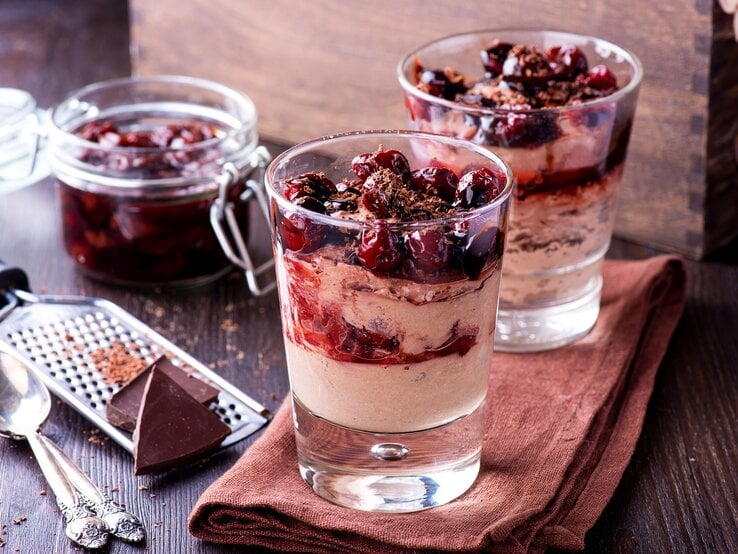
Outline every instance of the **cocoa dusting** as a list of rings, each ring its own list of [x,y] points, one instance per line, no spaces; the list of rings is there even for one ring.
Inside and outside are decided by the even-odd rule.
[[[102,374],[106,383],[124,383],[130,380],[146,367],[146,361],[135,356],[130,355],[127,348],[119,342],[114,342],[110,348],[98,348],[90,354],[90,358],[97,368]]]

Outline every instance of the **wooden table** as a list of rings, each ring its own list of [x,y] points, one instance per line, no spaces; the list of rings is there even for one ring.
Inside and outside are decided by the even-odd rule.
[[[608,508],[586,538],[589,552],[738,552],[738,440],[738,244],[705,262],[688,262],[689,292],[686,310],[661,367],[636,452]],[[36,291],[101,296],[118,303],[273,410],[288,391],[288,385],[276,297],[252,298],[238,272],[204,288],[170,292],[146,291],[116,288],[88,279],[77,272],[61,246],[58,208],[51,178],[32,186],[0,197],[0,258],[25,268]],[[129,72],[125,4],[116,0],[87,2],[84,9],[72,0],[4,1],[0,7],[0,85],[30,89],[46,107],[81,85]],[[111,442],[100,444],[91,439],[93,426],[69,407],[56,400],[44,430],[103,487],[145,521],[150,535],[146,548],[113,542],[109,552],[206,553],[236,552],[241,550],[201,543],[187,533],[186,518],[199,495],[249,447],[254,437],[212,458],[209,463],[154,477],[133,477],[131,456]],[[0,439],[0,537],[7,543],[0,552],[75,552],[64,535],[61,516],[55,512],[54,501],[27,445]],[[615,240],[609,256],[639,258],[657,254],[652,250]],[[238,323],[238,329],[227,333],[220,326],[226,318]],[[264,233],[258,240],[268,242]]]

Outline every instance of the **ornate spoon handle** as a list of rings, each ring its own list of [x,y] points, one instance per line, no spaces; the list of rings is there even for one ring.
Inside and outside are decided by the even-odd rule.
[[[61,469],[57,464],[54,457],[38,433],[29,433],[26,437],[49,485],[56,497],[57,503],[66,520],[65,534],[73,541],[81,546],[90,549],[100,548],[106,544],[109,534],[108,526],[105,521],[95,515],[76,491]]]
[[[39,435],[54,458],[61,471],[65,473],[70,482],[87,501],[92,511],[106,523],[112,534],[121,539],[130,542],[139,542],[145,538],[145,532],[142,522],[135,516],[127,512],[124,508],[102,492],[98,488],[84,472],[52,441],[43,435]]]

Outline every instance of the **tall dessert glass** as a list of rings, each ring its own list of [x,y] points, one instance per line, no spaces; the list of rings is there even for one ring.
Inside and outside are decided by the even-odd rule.
[[[299,468],[304,480],[320,495],[333,502],[356,509],[387,512],[410,512],[424,509],[453,500],[471,486],[478,474],[483,433],[483,415],[493,346],[502,257],[512,176],[502,160],[487,149],[459,139],[406,131],[367,131],[321,138],[290,149],[272,162],[265,175],[273,227],[278,286],[293,405]],[[493,171],[497,190],[468,209],[415,221],[376,216],[379,195],[368,199],[380,177],[396,183],[384,191],[395,199],[388,213],[404,202],[408,212],[419,214],[424,205],[444,205],[445,199],[422,197],[416,175],[450,175],[449,169],[458,175]],[[395,174],[385,169],[370,174],[357,170],[357,155],[373,153],[407,159]],[[480,188],[463,188],[471,179],[462,177],[458,195],[477,193]],[[448,189],[442,194],[452,199],[456,190]]]
[[[558,32],[514,29],[471,32],[436,40],[409,53],[398,65],[398,77],[404,92],[410,128],[463,138],[494,150],[509,164],[518,183],[513,198],[498,317],[496,349],[506,351],[540,351],[565,345],[587,334],[598,317],[602,283],[601,264],[611,239],[615,210],[615,194],[621,180],[642,71],[639,61],[627,50],[599,38]]]

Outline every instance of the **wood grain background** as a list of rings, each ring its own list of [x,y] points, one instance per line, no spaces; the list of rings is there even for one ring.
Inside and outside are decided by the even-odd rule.
[[[738,114],[738,99],[734,94],[718,105],[719,87],[738,86],[738,71],[714,57],[738,56],[738,45],[724,41],[720,50],[713,51],[714,28],[725,29],[731,19],[709,0],[670,0],[666,2],[587,0],[452,1],[444,2],[376,0],[368,3],[315,0],[309,2],[241,0],[159,0],[155,2],[131,0],[134,73],[183,73],[218,80],[242,90],[254,99],[260,112],[260,128],[263,136],[290,144],[324,134],[356,129],[405,127],[405,114],[394,68],[403,54],[420,44],[445,35],[474,29],[517,26],[557,28],[601,36],[634,51],[643,61],[645,73],[618,215],[617,231],[620,235],[698,258],[738,233],[738,175],[730,159]],[[713,136],[708,150],[708,123]],[[708,172],[708,160],[719,167]],[[721,109],[710,111],[711,92],[713,104]]]
[[[641,437],[630,464],[611,502],[586,539],[586,551],[594,554],[655,553],[738,553],[737,409],[738,311],[738,243],[705,262],[688,262],[689,286],[686,310],[659,371]],[[103,296],[118,303],[273,410],[288,391],[288,385],[276,297],[250,298],[244,280],[237,272],[205,288],[172,292],[140,291],[106,285],[83,277],[63,250],[59,234],[60,217],[51,178],[38,184],[0,197],[0,257],[25,268],[36,292]],[[86,83],[129,73],[126,0],[1,0],[0,5],[0,85],[29,88],[45,106],[60,101],[67,92]],[[230,467],[255,437],[211,459],[208,463],[153,477],[133,477],[131,457],[111,442],[97,444],[87,441],[94,428],[68,406],[56,401],[44,430],[99,483],[143,518],[150,532],[146,546],[136,547],[115,541],[106,552],[117,554],[145,553],[164,554],[237,554],[244,549],[204,543],[187,534],[186,515],[205,488]],[[0,554],[81,553],[64,536],[62,521],[51,495],[39,494],[48,488],[26,444],[0,439],[0,538],[7,543]],[[656,254],[654,250],[616,240],[608,256],[639,258]],[[240,324],[235,332],[225,333],[219,328],[225,316]],[[255,234],[264,246],[269,237]],[[13,524],[23,514],[28,520]]]

